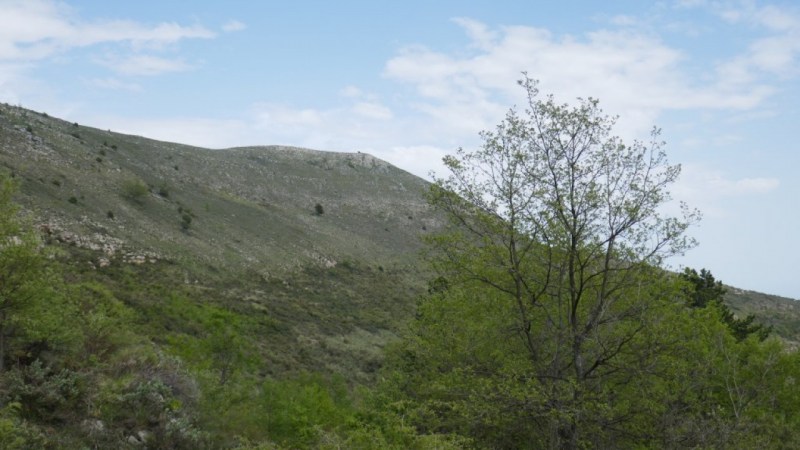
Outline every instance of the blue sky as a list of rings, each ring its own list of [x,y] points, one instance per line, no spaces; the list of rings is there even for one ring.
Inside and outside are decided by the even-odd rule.
[[[540,80],[541,90],[566,103],[579,96],[598,98],[606,112],[620,116],[617,131],[624,139],[645,138],[653,125],[662,128],[671,162],[683,164],[682,179],[673,187],[673,196],[702,210],[705,219],[691,231],[701,245],[672,264],[708,268],[720,279],[738,287],[800,298],[798,221],[800,148],[796,134],[800,120],[800,6],[791,1],[773,2],[709,0],[532,2],[528,1],[294,1],[152,1],[120,2],[98,1],[0,0],[0,101],[20,105],[88,125],[213,148],[249,145],[286,144],[326,150],[369,152],[423,177],[433,169],[442,175],[441,157],[461,146],[468,148],[479,145],[478,131],[496,126],[508,108],[523,101],[515,82],[523,71]]]

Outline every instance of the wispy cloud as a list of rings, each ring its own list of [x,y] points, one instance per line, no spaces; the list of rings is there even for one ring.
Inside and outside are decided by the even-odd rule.
[[[800,9],[786,5],[764,5],[751,1],[718,1],[683,2],[685,8],[702,8],[711,12],[730,24],[747,26],[763,31],[764,35],[750,43],[746,51],[729,61],[721,63],[719,70],[723,78],[728,77],[735,81],[749,82],[757,78],[760,72],[781,76],[796,75],[800,69],[798,65],[798,56],[800,56]]]
[[[698,83],[683,66],[688,56],[651,35],[628,30],[599,30],[579,36],[555,35],[546,29],[524,26],[511,26],[491,29],[473,20],[460,18],[456,20],[471,40],[472,53],[452,54],[418,46],[407,48],[386,63],[384,74],[388,78],[413,87],[422,100],[418,109],[433,116],[450,117],[454,123],[487,124],[508,104],[520,102],[519,91],[514,82],[523,70],[540,81],[543,91],[557,93],[560,100],[567,101],[575,98],[592,96],[600,99],[607,110],[622,117],[622,124],[635,133],[649,129],[662,111],[681,109],[748,109],[757,105],[773,91],[767,86],[755,82],[748,66],[736,66],[732,60],[729,67],[721,67],[716,79]],[[762,64],[780,66],[794,57],[785,53],[784,42],[763,41]]]
[[[120,90],[134,92],[142,92],[143,88],[137,83],[126,82],[116,78],[95,78],[87,80],[87,84],[99,88],[113,90]]]
[[[216,37],[215,33],[200,25],[182,25],[171,21],[148,25],[128,20],[106,20],[88,21],[81,18],[79,14],[64,3],[51,0],[3,0],[0,16],[0,64],[5,72],[0,80],[0,91],[5,99],[17,97],[32,81],[29,73],[38,65],[49,63],[69,54],[74,50],[102,46],[103,51],[111,53],[114,57],[90,57],[90,61],[106,67],[118,74],[127,76],[144,75],[155,75],[163,73],[189,70],[195,67],[176,55],[178,42],[189,39],[208,39]],[[88,78],[88,83],[96,87],[137,92],[141,90],[141,86],[135,83],[101,75]],[[170,57],[160,56],[167,51]]]
[[[135,54],[121,57],[117,56],[109,56],[96,60],[101,64],[107,67],[113,71],[120,74],[130,76],[151,76],[171,72],[178,72],[190,70],[195,67],[181,59],[167,58],[157,56],[140,54]]]
[[[59,2],[44,0],[11,0],[3,2],[3,12],[0,16],[0,60],[34,61],[49,57],[76,47],[84,47],[104,43],[119,43],[126,42],[135,47],[158,46],[175,43],[181,40],[202,38],[206,39],[215,37],[215,33],[199,25],[186,26],[175,23],[162,23],[150,26],[127,20],[110,20],[91,22],[84,21],[71,9]]]
[[[698,207],[707,215],[711,217],[726,217],[729,213],[720,205],[723,200],[735,197],[769,194],[779,189],[781,184],[778,178],[761,176],[734,178],[718,170],[698,164],[684,165],[681,177],[672,190],[676,199],[684,201]]]
[[[222,25],[222,30],[225,32],[234,32],[243,30],[247,28],[246,24],[236,20],[231,20]]]

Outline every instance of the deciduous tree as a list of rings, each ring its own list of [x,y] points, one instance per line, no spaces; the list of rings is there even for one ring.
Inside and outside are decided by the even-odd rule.
[[[668,163],[656,128],[647,142],[625,143],[611,132],[616,120],[603,114],[595,99],[579,100],[576,107],[556,103],[552,97],[541,98],[536,82],[527,78],[519,82],[527,94],[527,108],[521,113],[512,109],[494,131],[482,132],[483,145],[475,151],[461,150],[444,160],[453,175],[436,181],[431,194],[432,204],[446,213],[453,223],[449,231],[432,239],[436,268],[451,288],[432,295],[430,301],[446,307],[422,306],[421,315],[450,311],[436,320],[439,336],[454,352],[468,361],[445,358],[452,363],[439,369],[456,377],[472,376],[476,383],[449,399],[439,398],[437,414],[455,410],[466,411],[469,401],[456,406],[448,401],[477,395],[492,398],[499,408],[473,409],[473,428],[499,437],[503,428],[491,429],[514,416],[516,430],[526,430],[529,440],[493,442],[500,446],[528,445],[573,448],[602,442],[602,434],[628,420],[634,408],[624,406],[614,411],[614,383],[627,383],[646,372],[654,357],[667,345],[651,333],[658,325],[661,310],[674,307],[680,294],[662,267],[664,258],[684,252],[695,244],[684,232],[699,214],[682,205],[678,217],[662,216],[663,205],[670,199],[668,188],[678,178],[680,167]],[[473,333],[462,334],[459,314],[483,320]],[[435,326],[423,319],[422,326]]]

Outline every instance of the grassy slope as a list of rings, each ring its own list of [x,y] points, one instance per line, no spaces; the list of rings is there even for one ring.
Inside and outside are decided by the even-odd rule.
[[[202,332],[185,313],[189,303],[220,305],[239,314],[247,325],[242,331],[254,343],[265,373],[310,369],[347,373],[364,380],[379,364],[380,349],[411,313],[414,298],[423,287],[417,264],[422,235],[436,229],[442,221],[429,210],[422,195],[428,183],[367,154],[338,154],[283,147],[266,147],[211,150],[155,141],[77,125],[18,108],[0,106],[0,163],[20,181],[20,201],[49,235],[49,241],[62,246],[77,278],[96,279],[111,287],[117,296],[140,312],[143,332],[168,343]],[[150,190],[140,198],[128,199],[125,186],[135,181],[146,184]],[[193,217],[187,231],[180,225],[187,212]],[[323,206],[324,214],[315,214],[315,204]]]
[[[793,299],[730,287],[728,287],[725,297],[726,302],[733,312],[742,317],[752,314],[762,323],[773,326],[774,333],[784,339],[794,348],[800,347],[800,302]]]

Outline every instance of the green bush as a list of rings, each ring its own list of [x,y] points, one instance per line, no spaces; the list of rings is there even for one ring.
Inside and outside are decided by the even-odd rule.
[[[131,179],[124,182],[122,188],[122,192],[124,197],[128,199],[137,203],[142,203],[145,197],[149,192],[147,185],[139,179]]]
[[[7,450],[25,450],[35,448],[44,448],[46,440],[40,432],[23,420],[18,417],[21,406],[18,402],[13,402],[0,409],[0,448]]]
[[[20,415],[25,418],[49,423],[62,421],[79,408],[84,396],[84,384],[81,374],[65,369],[56,372],[45,366],[38,358],[31,365],[13,369],[5,374],[3,380],[5,387],[4,398],[20,403]]]

